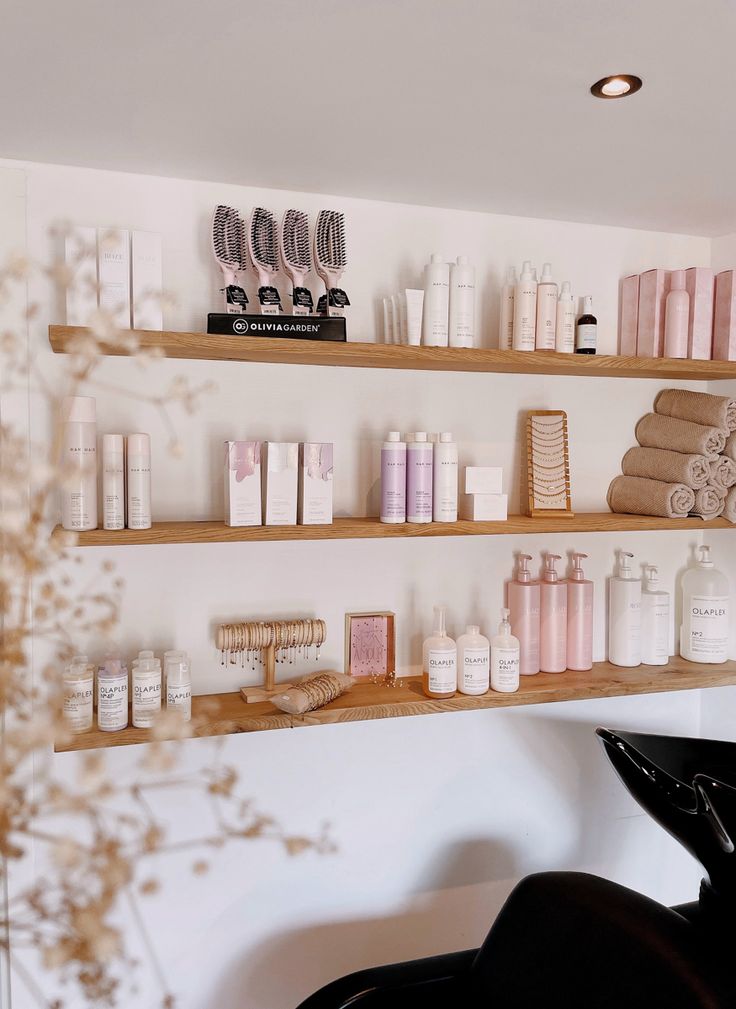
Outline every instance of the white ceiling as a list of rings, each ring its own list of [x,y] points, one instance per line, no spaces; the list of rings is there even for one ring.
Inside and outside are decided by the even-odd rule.
[[[440,206],[714,235],[736,231],[735,164],[736,8],[729,0],[350,0],[3,0],[0,33],[0,156]],[[638,95],[612,103],[591,98],[589,85],[608,73],[635,73],[646,82]]]

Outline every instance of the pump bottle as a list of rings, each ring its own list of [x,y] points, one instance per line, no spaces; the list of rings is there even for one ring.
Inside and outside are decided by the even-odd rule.
[[[670,596],[666,591],[659,589],[658,567],[650,565],[645,568],[645,579],[641,599],[641,659],[643,664],[656,666],[667,665],[669,658]]]
[[[567,584],[559,579],[555,566],[557,561],[561,560],[560,555],[546,554],[540,596],[540,668],[542,672],[553,673],[565,672],[567,666]]]
[[[555,350],[555,339],[558,289],[556,283],[552,280],[551,263],[545,263],[543,269],[542,276],[537,288],[537,303],[535,345],[537,350]]]
[[[567,586],[567,667],[572,670],[585,671],[592,669],[593,608],[594,598],[593,581],[585,579],[581,561],[588,556],[583,553],[574,553],[572,574]]]
[[[575,349],[575,316],[574,299],[569,281],[563,281],[557,306],[557,311],[555,341],[555,351],[562,353],[573,353]]]
[[[436,606],[434,610],[435,621],[433,634],[425,639],[423,646],[423,689],[427,697],[438,699],[453,697],[457,689],[457,651],[455,642],[446,634],[445,606]]]
[[[623,667],[635,667],[641,664],[641,581],[632,575],[630,564],[633,554],[619,550],[618,574],[611,577],[609,588],[609,660],[612,664]]]
[[[514,301],[513,344],[513,349],[520,351],[535,351],[535,334],[537,303],[537,282],[532,270],[531,261],[524,261],[522,272],[516,287]]]
[[[531,555],[521,554],[518,559],[518,571],[515,579],[508,584],[508,602],[510,613],[511,632],[520,642],[520,675],[534,675],[540,671],[540,584],[533,580],[527,564],[532,560]]]
[[[591,296],[584,297],[584,312],[577,321],[576,330],[576,335],[575,352],[581,354],[595,354],[597,347],[597,320],[593,313],[593,301]]]
[[[519,667],[520,647],[518,639],[512,635],[509,620],[509,609],[502,609],[502,620],[499,626],[498,633],[491,641],[491,674],[490,678],[491,688],[495,691],[508,693],[517,691],[519,687]]]
[[[696,567],[685,572],[682,581],[682,621],[680,641],[680,651],[683,658],[693,662],[715,664],[727,662],[729,650],[729,629],[730,597],[729,584],[726,576],[716,569],[710,557],[710,547],[703,544],[700,548],[700,558]]]

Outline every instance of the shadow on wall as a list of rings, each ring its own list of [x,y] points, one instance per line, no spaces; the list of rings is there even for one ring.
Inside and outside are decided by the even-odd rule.
[[[480,838],[455,844],[423,874],[405,912],[357,921],[339,921],[282,932],[253,949],[223,976],[208,1003],[221,1009],[291,1009],[316,990],[333,979],[370,966],[479,946],[517,879],[513,853],[504,845]]]

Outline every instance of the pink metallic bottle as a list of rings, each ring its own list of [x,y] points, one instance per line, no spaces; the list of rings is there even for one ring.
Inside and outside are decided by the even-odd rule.
[[[540,596],[540,668],[542,672],[553,673],[565,672],[567,665],[567,582],[560,581],[554,564],[561,559],[559,555],[546,554]]]
[[[581,563],[581,559],[587,559],[587,555],[582,553],[573,553],[573,572],[567,586],[567,667],[572,670],[585,671],[592,669],[593,603],[594,593],[593,582],[585,579]]]
[[[508,583],[508,606],[510,613],[511,632],[520,642],[520,674],[525,675],[534,675],[540,671],[540,584],[532,580],[531,573],[528,569],[528,564],[532,559],[530,555],[521,554],[518,559],[518,569],[516,579]]]

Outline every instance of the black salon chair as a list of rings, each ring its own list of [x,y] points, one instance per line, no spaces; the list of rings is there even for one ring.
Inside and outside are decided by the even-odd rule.
[[[596,731],[619,777],[639,803],[701,863],[706,871],[698,902],[670,909],[617,884],[587,874],[566,872],[541,873],[527,877],[512,891],[481,948],[365,970],[334,981],[307,999],[298,1009],[531,1009],[535,1007],[574,1009],[736,1009],[736,959],[731,952],[733,911],[736,905],[736,743],[620,732],[601,728]]]

